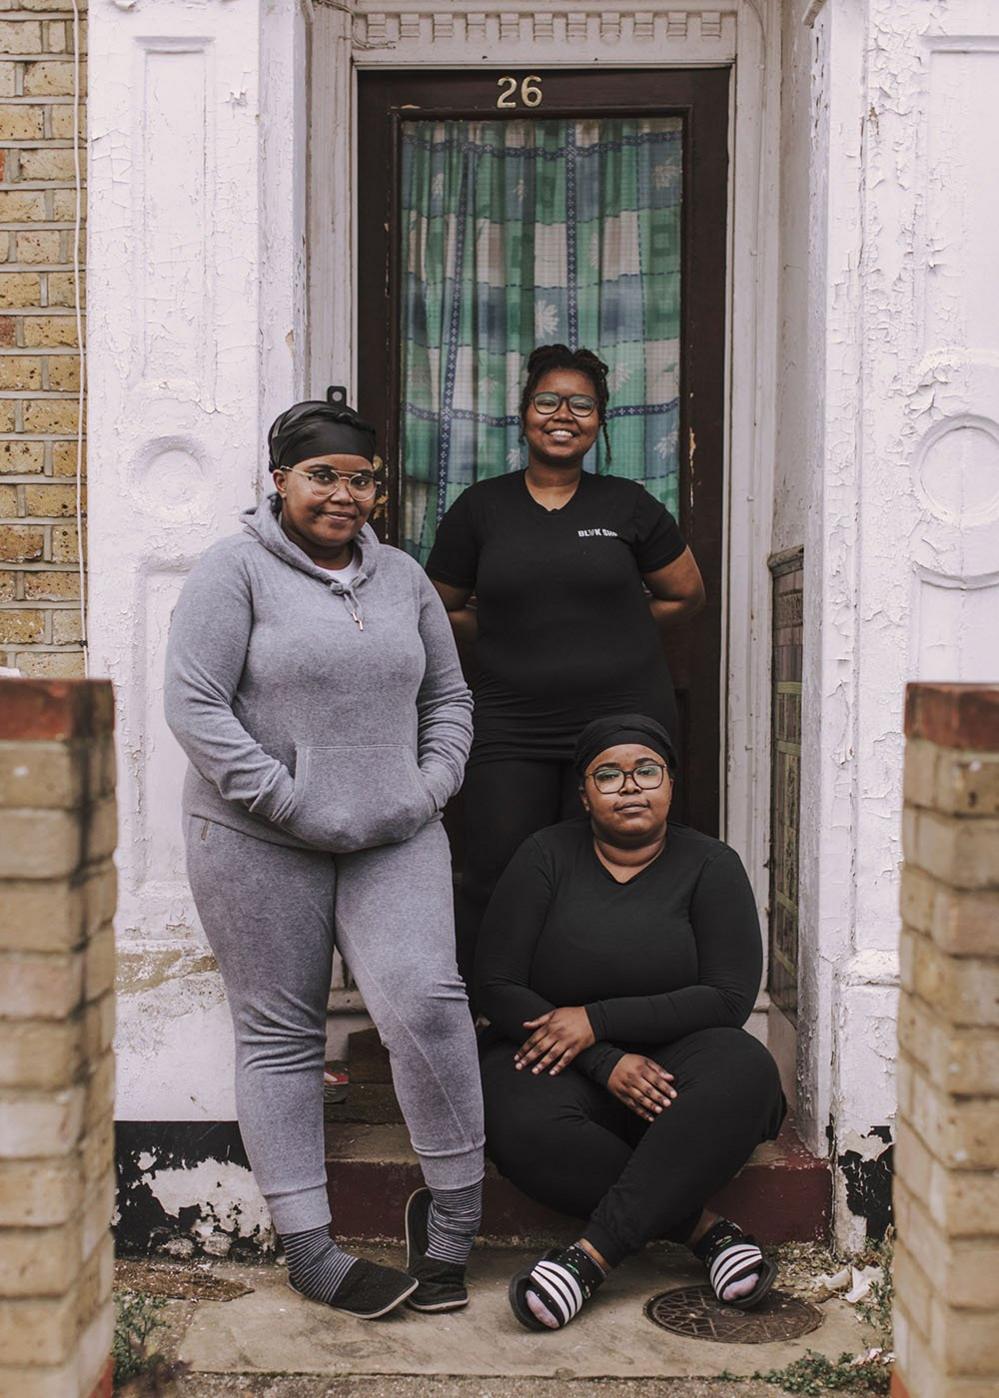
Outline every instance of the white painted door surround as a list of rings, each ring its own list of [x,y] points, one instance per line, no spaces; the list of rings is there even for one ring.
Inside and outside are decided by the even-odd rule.
[[[776,126],[779,77],[779,0],[733,0],[675,7],[666,0],[627,10],[566,0],[488,12],[471,0],[451,4],[446,11],[401,0],[360,0],[352,6],[316,5],[312,36],[312,168],[309,230],[310,388],[321,392],[333,369],[352,385],[355,367],[353,285],[343,274],[359,231],[353,223],[353,70],[376,67],[482,68],[484,83],[495,84],[496,74],[554,67],[733,67],[727,320],[729,339],[727,514],[726,657],[721,678],[727,732],[722,775],[723,829],[747,861],[762,910],[767,898],[766,860],[769,825],[769,585],[766,562],[771,525],[776,259]]]
[[[577,0],[488,11],[462,1],[434,9],[402,0],[331,4],[276,0],[102,0],[91,10],[89,324],[90,338],[90,554],[93,669],[117,683],[121,752],[119,1118],[151,1121],[232,1119],[230,1031],[218,976],[197,924],[185,881],[177,811],[182,760],[160,717],[163,646],[170,609],[187,568],[212,540],[228,532],[259,484],[261,432],[277,410],[305,390],[354,379],[352,250],[362,233],[353,217],[353,96],[355,68],[374,65],[529,70],[536,66],[732,66],[733,81],[728,286],[728,555],[723,786],[727,836],[743,853],[764,907],[769,795],[769,591],[776,261],[775,143],[779,45],[778,0],[728,0],[679,6],[672,0],[622,10]]]

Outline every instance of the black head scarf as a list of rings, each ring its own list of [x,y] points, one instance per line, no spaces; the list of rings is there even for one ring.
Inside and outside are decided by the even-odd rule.
[[[677,765],[676,754],[667,730],[655,720],[637,713],[626,713],[597,718],[586,726],[577,739],[574,756],[574,764],[579,777],[583,777],[589,764],[598,754],[611,747],[624,744],[637,744],[647,747],[660,754],[664,760],[671,778],[675,776]]]
[[[375,429],[359,418],[355,411],[347,406],[345,388],[337,386],[327,389],[326,401],[309,401],[298,403],[280,415],[271,426],[268,437],[270,471],[294,466],[298,462],[318,456],[337,454],[360,456],[371,462],[375,456]]]

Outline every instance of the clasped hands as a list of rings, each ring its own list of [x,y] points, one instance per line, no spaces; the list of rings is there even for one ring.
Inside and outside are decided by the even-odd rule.
[[[533,1031],[513,1057],[517,1070],[529,1068],[535,1076],[547,1070],[552,1077],[558,1074],[583,1050],[596,1041],[585,1007],[557,1007],[533,1020],[524,1022],[524,1028]],[[625,1053],[616,1064],[607,1082],[607,1090],[643,1119],[650,1122],[666,1108],[676,1096],[672,1075],[651,1059],[639,1054]]]

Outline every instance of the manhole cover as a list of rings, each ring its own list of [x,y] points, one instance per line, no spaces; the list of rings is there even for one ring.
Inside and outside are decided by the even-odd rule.
[[[753,1311],[744,1311],[718,1302],[709,1286],[694,1286],[667,1291],[651,1298],[644,1307],[645,1313],[654,1323],[671,1332],[703,1340],[730,1343],[758,1344],[797,1338],[813,1331],[822,1323],[823,1317],[815,1306],[775,1289]]]

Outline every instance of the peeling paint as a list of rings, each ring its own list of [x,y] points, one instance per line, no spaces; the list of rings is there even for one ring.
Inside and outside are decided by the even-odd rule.
[[[199,947],[153,944],[136,947],[127,943],[118,950],[116,1052],[123,1067],[118,1075],[116,1115],[119,1120],[231,1120],[235,1115],[233,1095],[233,1034],[222,981],[214,959]]]
[[[274,1249],[275,1239],[267,1208],[255,1182],[235,1123],[160,1122],[152,1123],[119,1122],[116,1129],[118,1173],[117,1209],[114,1224],[118,1249],[123,1253],[165,1252],[182,1258],[201,1253],[216,1257],[254,1255]]]
[[[190,977],[218,972],[217,960],[211,955],[192,955],[189,948],[166,949],[155,948],[141,955],[124,956],[120,958],[116,979],[116,989],[119,996],[138,995],[165,985],[171,981],[188,981]]]
[[[192,1229],[204,1244],[218,1231],[244,1239],[258,1236],[270,1227],[269,1214],[248,1167],[229,1161],[207,1159],[195,1165],[147,1171],[142,1177],[166,1216],[179,1219],[183,1210],[197,1209],[198,1217]]]
[[[892,1221],[892,1181],[893,1147],[890,1126],[873,1127],[863,1138],[856,1133],[849,1133],[848,1148],[837,1155],[837,1165],[843,1179],[846,1205],[853,1215],[864,1222],[868,1239],[881,1239]]]

